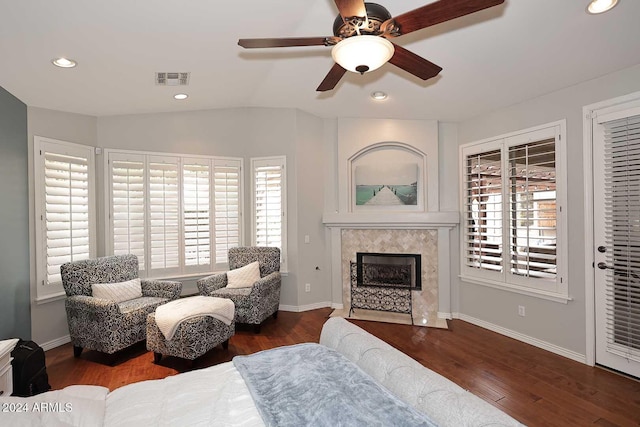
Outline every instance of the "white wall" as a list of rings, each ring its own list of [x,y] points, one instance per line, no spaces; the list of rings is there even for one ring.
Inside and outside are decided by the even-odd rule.
[[[55,342],[69,335],[63,299],[39,304],[34,301],[36,295],[35,242],[33,162],[34,136],[41,136],[92,146],[97,146],[97,121],[95,117],[32,107],[28,107],[27,116],[29,167],[29,191],[30,267],[31,301],[32,339],[41,345],[49,346],[49,343]]]
[[[454,204],[453,200],[446,200],[446,195],[452,193],[458,194],[458,145],[562,119],[567,119],[568,196],[569,266],[569,294],[574,299],[567,304],[554,302],[473,284],[462,283],[454,279],[454,294],[459,293],[459,313],[544,342],[581,355],[586,354],[585,329],[585,316],[584,213],[582,106],[640,90],[640,66],[635,66],[500,110],[459,123],[457,140],[453,126],[441,140],[441,159],[444,163],[444,170],[441,165],[441,182],[444,183],[442,204]],[[452,262],[459,266],[459,240],[456,240],[451,252]],[[517,305],[526,306],[526,317],[518,317]]]

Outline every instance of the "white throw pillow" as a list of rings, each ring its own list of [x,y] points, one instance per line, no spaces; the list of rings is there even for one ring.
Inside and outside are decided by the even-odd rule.
[[[142,292],[140,278],[136,278],[131,280],[117,283],[99,284],[92,284],[92,293],[93,297],[110,300],[118,303],[137,298],[142,297]]]
[[[237,269],[231,270],[227,272],[227,278],[228,282],[227,287],[232,288],[241,288],[252,287],[255,282],[261,278],[259,266],[259,262],[257,261]]]

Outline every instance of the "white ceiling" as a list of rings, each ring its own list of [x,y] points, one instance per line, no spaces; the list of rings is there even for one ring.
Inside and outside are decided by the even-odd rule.
[[[366,117],[458,121],[519,102],[640,63],[640,0],[621,0],[614,10],[594,17],[585,13],[587,0],[507,0],[503,5],[406,35],[393,41],[443,67],[440,76],[425,82],[389,64],[363,76],[348,72],[333,92],[321,93],[314,91],[333,64],[329,47],[305,47],[245,50],[236,45],[238,38],[267,37],[330,36],[337,11],[333,0],[230,0],[225,2],[209,0],[168,1],[164,0],[0,0],[0,85],[28,105],[96,116],[254,106],[298,108],[322,117]],[[184,89],[155,86],[154,73],[158,71],[191,71],[190,85]],[[430,0],[379,0],[395,16],[424,5]],[[73,58],[80,64],[74,69],[59,69],[50,64],[51,59],[60,56]],[[389,99],[375,103],[368,95],[375,90],[388,91]],[[171,96],[182,90],[190,95],[187,101],[177,101]]]

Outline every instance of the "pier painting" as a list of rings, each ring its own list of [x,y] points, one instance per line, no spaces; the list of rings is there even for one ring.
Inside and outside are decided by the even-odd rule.
[[[398,205],[404,205],[413,206],[417,205],[417,190],[418,166],[415,162],[408,164],[380,165],[363,165],[355,167],[356,201],[356,205],[360,206],[367,205],[385,206]]]

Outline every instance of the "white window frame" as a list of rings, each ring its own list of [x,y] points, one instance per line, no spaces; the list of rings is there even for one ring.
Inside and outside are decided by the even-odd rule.
[[[40,136],[34,136],[34,194],[36,263],[36,302],[40,303],[50,301],[62,297],[65,293],[61,282],[47,283],[47,248],[46,223],[45,164],[44,152],[87,158],[88,172],[88,198],[89,242],[89,257],[93,259],[96,255],[96,220],[95,207],[96,203],[95,186],[95,160],[94,147]]]
[[[145,188],[145,269],[140,271],[141,278],[183,278],[200,276],[209,273],[228,270],[228,262],[222,263],[216,262],[215,251],[215,202],[214,195],[215,191],[214,170],[215,166],[221,164],[236,164],[239,168],[239,245],[244,245],[244,222],[243,218],[244,206],[243,158],[207,156],[187,154],[111,149],[104,149],[104,202],[108,215],[105,219],[105,249],[107,254],[113,254],[114,249],[113,232],[112,178],[110,159],[133,159],[144,162]],[[151,255],[149,226],[150,222],[148,201],[149,195],[149,163],[164,160],[178,165],[178,193],[180,218],[179,225],[179,267],[152,271],[150,267]],[[209,209],[210,217],[209,228],[211,261],[209,265],[185,266],[184,241],[184,175],[183,164],[207,164],[209,168]]]
[[[459,151],[460,201],[461,217],[466,223],[467,213],[465,209],[466,183],[466,156],[501,149],[502,179],[502,230],[503,266],[502,271],[487,271],[466,266],[466,233],[463,225],[460,234],[460,278],[465,282],[483,285],[558,302],[566,303],[571,299],[568,293],[568,261],[567,204],[566,119],[461,145]],[[550,138],[555,138],[556,196],[556,279],[552,281],[518,276],[510,274],[508,262],[511,249],[510,236],[510,203],[504,202],[509,200],[508,180],[509,160],[509,147]]]
[[[256,214],[256,190],[255,173],[257,167],[272,166],[280,166],[282,169],[281,206],[282,215],[281,230],[281,272],[288,273],[287,252],[287,231],[288,223],[287,219],[288,215],[287,206],[287,183],[286,156],[271,156],[269,157],[256,157],[250,159],[251,187],[251,206],[252,210],[251,239],[252,245],[256,246],[256,225],[257,221]]]

